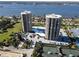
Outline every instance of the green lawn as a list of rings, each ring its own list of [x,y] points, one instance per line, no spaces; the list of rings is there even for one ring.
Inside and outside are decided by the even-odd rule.
[[[21,23],[20,21],[20,23],[16,23],[14,26],[14,28],[8,28],[7,31],[9,31],[2,34],[0,34],[0,41],[3,41],[4,39],[7,40],[11,37],[9,36],[12,32],[16,33],[14,32],[20,32],[22,30]]]

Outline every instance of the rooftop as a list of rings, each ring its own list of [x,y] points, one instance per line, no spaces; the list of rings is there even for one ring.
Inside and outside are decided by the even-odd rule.
[[[48,14],[47,13],[46,18],[59,18],[63,16],[56,14],[55,14]]]
[[[27,11],[27,10],[23,12],[20,13],[23,14],[30,14],[31,12],[32,11]]]
[[[58,48],[56,47],[52,47],[47,46],[43,47],[44,52],[43,55],[45,57],[58,57],[58,53],[57,55],[58,51]],[[64,55],[66,55],[63,57],[69,57],[71,54],[76,57],[79,56],[79,50],[75,49],[73,49],[63,48],[62,50]],[[48,53],[49,51],[50,53],[51,54]]]
[[[44,29],[45,29],[45,27],[37,26],[33,26],[32,28]]]

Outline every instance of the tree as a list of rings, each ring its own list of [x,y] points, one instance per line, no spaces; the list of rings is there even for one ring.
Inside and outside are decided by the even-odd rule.
[[[23,57],[27,57],[27,54],[25,53],[23,53]]]
[[[15,16],[12,17],[15,22],[18,22],[18,18]]]
[[[24,41],[24,40],[21,35],[21,34],[18,33],[17,36],[18,34],[18,38],[20,41]]]
[[[70,43],[69,47],[72,48],[74,45],[76,48],[76,43],[75,45],[76,39],[72,37],[69,37],[70,41]]]
[[[29,49],[32,45],[33,43],[33,42],[29,40],[25,40],[24,43],[25,44],[26,44]]]
[[[28,47],[28,46],[25,42],[22,46],[23,49],[27,49]]]
[[[3,48],[3,44],[4,46],[3,42],[0,42],[0,47]]]
[[[43,50],[43,46],[42,42],[36,42],[34,50],[32,56],[35,57],[42,57]]]
[[[0,19],[3,19],[4,17],[5,16],[0,16]]]
[[[20,40],[17,38],[16,38],[15,34],[11,39],[10,43],[11,41],[11,45],[12,45],[16,48],[18,48],[19,43],[20,45]]]

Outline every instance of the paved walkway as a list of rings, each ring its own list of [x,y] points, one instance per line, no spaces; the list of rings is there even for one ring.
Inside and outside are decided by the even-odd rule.
[[[5,49],[1,50],[0,51],[0,56],[5,57],[22,57],[23,52],[24,53],[27,54],[27,57],[30,57],[33,52],[33,49],[18,49],[11,47],[5,47]],[[3,51],[7,49],[7,50],[11,50],[9,51]]]

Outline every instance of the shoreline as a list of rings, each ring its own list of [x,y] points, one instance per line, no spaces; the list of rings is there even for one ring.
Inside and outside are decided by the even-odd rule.
[[[63,16],[63,18],[71,18],[69,19],[74,18],[79,18],[79,14],[78,16],[76,15],[72,16]],[[9,15],[11,16],[0,15],[1,18],[2,16],[5,17],[12,17],[13,16],[20,17],[20,13],[19,15]],[[46,14],[39,16],[41,15],[34,15],[33,13],[32,17],[44,17],[45,15]],[[56,14],[57,14],[57,13],[56,12]]]

